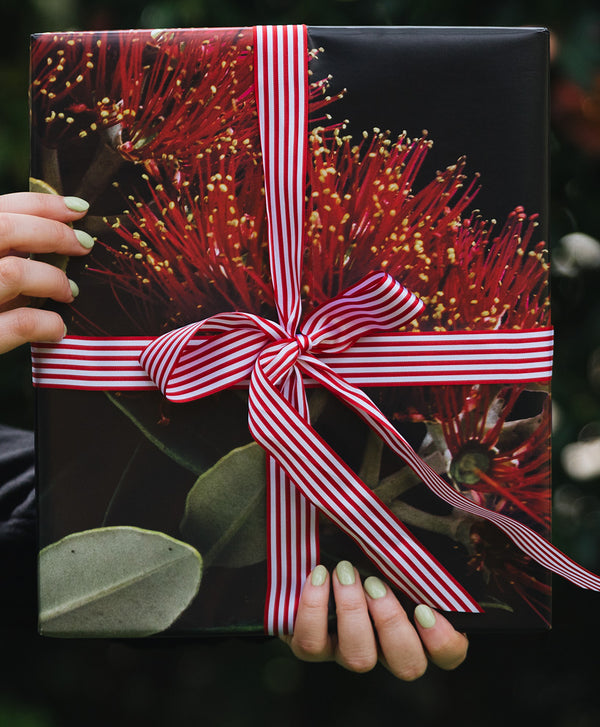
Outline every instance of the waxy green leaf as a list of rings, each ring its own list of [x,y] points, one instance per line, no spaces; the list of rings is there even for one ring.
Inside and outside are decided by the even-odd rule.
[[[41,550],[39,558],[40,631],[43,635],[69,637],[141,637],[161,632],[170,626],[193,600],[199,588],[202,572],[202,558],[194,548],[162,533],[131,527],[106,527],[72,534]]]
[[[181,525],[181,531],[186,540],[202,551],[207,564],[234,567],[242,567],[260,562],[266,558],[266,532],[265,499],[266,480],[264,451],[255,442],[233,450],[219,460],[215,465],[200,476],[188,494],[185,512]]]

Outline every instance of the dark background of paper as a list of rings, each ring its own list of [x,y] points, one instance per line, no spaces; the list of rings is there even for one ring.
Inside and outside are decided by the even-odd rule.
[[[0,724],[39,727],[116,724],[194,724],[247,725],[362,724],[369,719],[401,719],[418,725],[504,725],[516,716],[559,727],[597,725],[600,709],[595,656],[600,646],[594,618],[598,611],[598,597],[555,580],[554,631],[547,635],[498,639],[492,636],[473,638],[469,658],[458,672],[446,674],[434,668],[416,684],[400,684],[380,667],[368,675],[350,675],[334,665],[301,664],[277,641],[253,644],[233,641],[141,647],[121,643],[57,642],[40,640],[34,633],[31,582],[26,575],[22,606],[5,603],[2,619],[2,685],[0,689]],[[598,105],[591,90],[600,68],[598,55],[600,26],[594,2],[477,3],[340,1],[247,3],[231,0],[212,5],[175,0],[169,3],[106,2],[92,6],[75,0],[53,3],[9,2],[1,10],[4,32],[1,54],[0,166],[2,192],[27,188],[27,48],[29,32],[54,29],[189,25],[230,25],[260,22],[306,22],[316,24],[417,24],[548,25],[554,32],[552,172],[550,241],[557,261],[565,254],[564,234],[577,232],[600,238],[597,201],[600,197]],[[554,392],[558,410],[555,437],[555,542],[591,569],[599,569],[598,473],[579,480],[560,464],[564,445],[598,435],[600,415],[598,372],[600,302],[597,292],[598,272],[581,257],[573,262],[569,276],[554,267],[554,320],[558,337]],[[21,351],[1,359],[2,420],[31,427],[32,409],[25,352]],[[565,91],[573,92],[575,104],[568,102]],[[320,705],[319,694],[326,694],[326,704]]]

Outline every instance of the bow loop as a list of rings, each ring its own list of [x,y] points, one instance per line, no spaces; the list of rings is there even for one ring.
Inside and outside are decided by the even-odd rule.
[[[315,311],[297,334],[290,335],[281,324],[250,313],[239,312],[223,313],[163,334],[148,345],[140,357],[140,363],[167,398],[174,401],[189,401],[212,394],[249,378],[259,358],[265,373],[275,385],[281,385],[302,355],[343,351],[366,334],[398,328],[419,315],[424,306],[420,300],[388,274],[378,272],[370,274]]]
[[[404,287],[387,273],[378,271],[371,273],[316,310],[302,327],[302,332],[309,337],[312,343],[312,353],[334,353],[344,351],[362,337],[371,333],[393,330],[405,325],[418,316],[424,310],[424,305],[417,296]]]
[[[259,354],[269,345],[289,342],[289,336],[279,324],[253,314],[241,312],[219,314],[166,333],[152,341],[139,356],[140,363],[157,386],[169,400],[182,402],[189,401],[210,395],[249,379]]]

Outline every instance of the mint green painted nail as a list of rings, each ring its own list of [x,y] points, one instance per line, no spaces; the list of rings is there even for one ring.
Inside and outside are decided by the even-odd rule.
[[[352,565],[349,561],[342,561],[337,564],[336,569],[336,573],[339,581],[341,585],[351,585],[355,583],[355,576],[354,569]]]
[[[73,297],[76,298],[79,294],[80,291],[78,286],[74,281],[69,279],[69,283]]]
[[[68,209],[75,212],[86,212],[89,208],[89,203],[82,199],[78,197],[68,196],[64,198],[64,202]]]
[[[311,574],[311,584],[314,586],[320,586],[324,584],[327,578],[327,569],[322,565],[317,565],[314,569]]]
[[[436,622],[435,612],[428,606],[424,604],[419,604],[415,609],[414,614],[417,621],[423,628],[430,628],[434,626]]]
[[[80,230],[75,229],[74,232],[77,239],[82,246],[87,249],[91,249],[94,245],[94,240],[87,232]]]
[[[385,584],[378,578],[374,576],[370,576],[365,580],[364,584],[364,588],[368,595],[373,599],[377,599],[381,598],[385,596],[387,591]]]

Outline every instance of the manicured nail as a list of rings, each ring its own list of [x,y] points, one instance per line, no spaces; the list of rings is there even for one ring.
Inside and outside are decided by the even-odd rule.
[[[311,574],[311,584],[314,586],[320,586],[324,584],[327,578],[327,569],[322,565],[317,565]]]
[[[424,604],[419,604],[415,609],[414,614],[417,621],[423,628],[430,628],[434,626],[436,622],[435,612],[428,606]]]
[[[351,563],[347,561],[342,561],[337,564],[336,569],[337,576],[339,581],[341,585],[351,585],[355,583],[355,576],[354,569]]]
[[[74,232],[77,239],[82,246],[87,249],[91,249],[94,245],[94,240],[87,232],[80,230],[75,229]]]
[[[374,576],[369,576],[364,583],[364,588],[368,595],[373,599],[377,599],[381,598],[385,596],[387,591],[385,584],[378,578]]]
[[[79,294],[80,291],[78,286],[74,281],[69,279],[69,283],[73,297],[76,298]]]
[[[86,212],[89,208],[89,203],[82,199],[78,197],[68,196],[64,198],[64,202],[68,209],[75,212]]]

